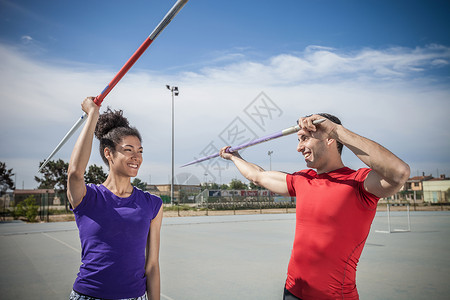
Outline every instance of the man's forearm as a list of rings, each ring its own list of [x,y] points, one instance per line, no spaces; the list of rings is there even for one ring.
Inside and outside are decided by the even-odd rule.
[[[258,175],[260,172],[264,172],[264,169],[257,165],[252,163],[248,162],[241,157],[239,156],[234,156],[230,159],[235,165],[241,174],[246,178],[251,181],[256,183],[257,181]]]
[[[338,126],[334,133],[336,135],[335,138],[347,147],[362,161],[385,180],[391,184],[396,185],[402,184],[409,178],[409,166],[399,158],[387,149],[375,142],[359,135],[347,129],[342,126]]]

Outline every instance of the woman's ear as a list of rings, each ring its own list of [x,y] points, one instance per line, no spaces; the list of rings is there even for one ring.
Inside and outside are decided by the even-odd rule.
[[[104,150],[104,155],[106,159],[110,162],[110,164],[112,163],[113,165],[113,161],[112,152],[108,147],[105,147]]]

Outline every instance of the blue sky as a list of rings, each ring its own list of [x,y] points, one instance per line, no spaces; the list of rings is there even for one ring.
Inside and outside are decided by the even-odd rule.
[[[245,126],[249,136],[260,136],[291,126],[299,116],[318,111],[327,111],[337,114],[349,128],[381,143],[412,165],[412,175],[445,173],[450,176],[450,137],[449,132],[450,84],[450,4],[446,1],[222,1],[190,0],[182,10],[105,100],[104,104],[123,109],[130,119],[143,133],[146,156],[139,177],[153,183],[167,183],[170,177],[170,95],[165,88],[166,84],[179,85],[181,95],[176,98],[176,165],[180,165],[207,151],[208,146],[221,147],[227,141],[222,134],[235,125]],[[34,177],[39,162],[47,156],[80,115],[79,103],[85,96],[98,94],[159,22],[175,1],[150,0],[146,1],[20,1],[0,0],[0,92],[3,110],[0,159],[16,172],[19,187],[35,187]],[[292,172],[305,167],[302,159],[295,151],[295,137],[285,138],[244,151],[249,159],[268,169],[267,150],[273,150],[272,161],[273,168]],[[217,160],[207,165],[175,170],[181,184],[185,178],[228,182],[233,178],[244,179],[226,163]],[[274,115],[269,115],[262,124],[252,118],[250,110],[262,103],[272,103]],[[56,157],[68,161],[74,137]],[[352,167],[361,167],[348,150],[343,160]],[[94,148],[91,163],[102,164]]]
[[[381,48],[392,46],[415,47],[436,43],[446,45],[450,44],[450,38],[448,33],[450,5],[447,1],[242,1],[235,0],[221,1],[191,0],[176,18],[177,25],[169,26],[164,34],[158,38],[158,46],[153,47],[152,54],[143,57],[140,66],[159,71],[181,68],[189,63],[201,65],[220,53],[240,50],[261,59],[285,52],[300,51],[310,45],[318,45],[348,50],[358,49],[362,47]],[[33,38],[28,42],[36,48],[27,49],[42,59],[51,60],[59,59],[99,65],[115,69],[123,63],[151,31],[172,5],[174,1],[98,1],[15,1],[1,0],[1,38],[3,42],[16,44],[27,43],[26,37]]]

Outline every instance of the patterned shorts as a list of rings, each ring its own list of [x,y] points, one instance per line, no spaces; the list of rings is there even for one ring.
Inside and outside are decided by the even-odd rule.
[[[105,299],[92,297],[80,294],[73,290],[72,290],[70,295],[69,300],[103,300]],[[145,293],[144,295],[136,298],[132,298],[120,299],[121,300],[147,300],[147,297]]]

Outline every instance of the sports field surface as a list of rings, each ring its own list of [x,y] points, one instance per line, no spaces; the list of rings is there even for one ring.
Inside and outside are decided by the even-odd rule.
[[[281,299],[294,234],[295,214],[269,214],[164,218],[162,227],[160,260],[162,289],[161,299],[171,300],[234,299]],[[450,289],[448,278],[450,271],[450,211],[411,212],[411,231],[397,231],[408,228],[406,211],[394,211],[390,216],[391,233],[385,233],[388,229],[387,212],[377,212],[372,228],[358,266],[357,283],[361,300],[390,299],[449,299]],[[80,243],[75,222],[29,224],[21,222],[0,222],[0,300],[35,299],[56,300],[67,299],[80,264]]]

